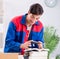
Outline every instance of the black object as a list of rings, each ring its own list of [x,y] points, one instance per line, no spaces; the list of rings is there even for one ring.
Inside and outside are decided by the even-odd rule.
[[[36,41],[32,41],[31,44],[32,45],[28,47],[30,48],[38,48],[38,42]]]

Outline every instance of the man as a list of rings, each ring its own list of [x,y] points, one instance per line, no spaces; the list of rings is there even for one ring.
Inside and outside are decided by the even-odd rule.
[[[39,4],[38,3],[35,3],[35,4],[31,5],[30,9],[29,9],[28,13],[24,15],[21,15],[21,16],[17,16],[16,17],[12,19],[12,21],[9,23],[8,31],[7,31],[6,40],[5,40],[5,48],[4,48],[4,51],[5,53],[18,53],[21,52],[23,54],[24,49],[28,49],[30,45],[30,48],[39,48],[40,49],[43,48],[43,44],[44,44],[44,39],[43,39],[43,26],[42,23],[39,21],[39,18],[41,17],[42,14],[43,14],[43,9],[42,6]],[[37,42],[37,45],[35,44],[34,45],[30,43],[34,41],[34,42]],[[34,40],[32,41],[32,40]]]

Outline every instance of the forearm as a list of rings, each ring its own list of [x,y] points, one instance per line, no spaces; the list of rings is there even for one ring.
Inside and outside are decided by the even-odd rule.
[[[21,43],[13,41],[6,41],[6,46],[7,46],[11,49],[15,50],[19,50],[20,48]]]

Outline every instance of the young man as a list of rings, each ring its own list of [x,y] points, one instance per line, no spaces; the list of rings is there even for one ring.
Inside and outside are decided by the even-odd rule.
[[[27,14],[19,16],[17,16],[14,18],[12,20],[9,24],[9,25],[6,37],[5,44],[4,52],[7,53],[17,53],[21,52],[23,55],[23,50],[26,49],[28,49],[30,45],[30,48],[40,48],[38,49],[43,48],[44,39],[43,38],[43,26],[41,22],[40,23],[39,19],[43,13],[44,12],[42,6],[40,4],[36,3],[32,5],[31,6]],[[35,42],[37,42],[37,46],[36,44],[33,44],[35,45],[31,44],[32,40]]]

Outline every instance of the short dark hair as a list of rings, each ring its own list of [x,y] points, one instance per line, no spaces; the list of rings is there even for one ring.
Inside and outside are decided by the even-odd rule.
[[[29,10],[30,12],[31,13],[37,15],[42,15],[44,11],[42,6],[38,3],[34,3],[36,4],[31,5]]]

